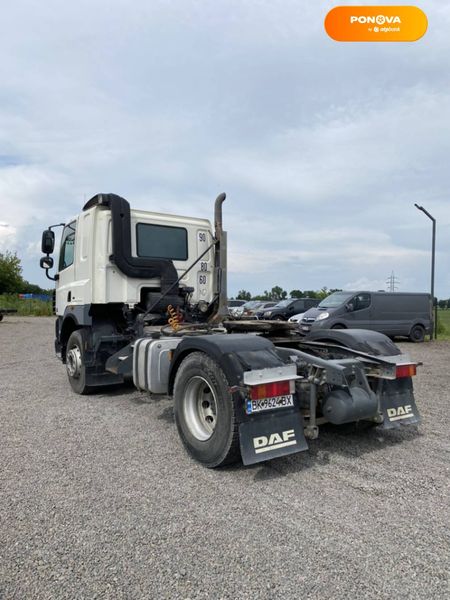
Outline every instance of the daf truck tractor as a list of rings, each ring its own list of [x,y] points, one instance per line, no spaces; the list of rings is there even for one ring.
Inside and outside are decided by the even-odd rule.
[[[215,199],[214,230],[208,220],[131,209],[127,200],[115,194],[97,194],[85,204],[80,214],[43,232],[41,265],[55,282],[55,351],[65,366],[72,391],[83,395],[131,379],[137,389],[156,397],[163,395],[173,397],[175,422],[182,442],[191,456],[206,467],[216,467],[240,460],[246,465],[307,450],[307,439],[317,438],[321,423],[339,424],[366,421],[384,429],[416,424],[421,420],[414,400],[412,379],[417,367],[389,338],[372,330],[322,330],[301,337],[294,324],[278,321],[233,320],[227,312],[227,235],[223,229],[222,210],[225,193]],[[54,265],[55,227],[63,226],[56,273],[49,274]]]

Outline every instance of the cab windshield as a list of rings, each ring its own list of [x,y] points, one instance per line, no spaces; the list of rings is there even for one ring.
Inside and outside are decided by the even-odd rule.
[[[320,302],[318,306],[320,308],[335,308],[341,305],[353,297],[354,293],[339,292],[335,292]]]

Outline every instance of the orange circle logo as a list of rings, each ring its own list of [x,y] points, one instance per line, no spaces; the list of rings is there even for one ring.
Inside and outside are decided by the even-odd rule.
[[[352,42],[413,42],[421,38],[427,32],[428,21],[424,12],[419,8],[412,6],[339,6],[330,10],[325,19],[325,29],[328,35],[335,41]]]

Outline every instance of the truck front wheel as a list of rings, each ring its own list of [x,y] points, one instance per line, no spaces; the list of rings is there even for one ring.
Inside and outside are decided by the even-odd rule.
[[[235,415],[233,399],[226,376],[218,364],[204,353],[200,352],[194,352],[186,357],[182,362],[177,373],[174,386],[174,403],[175,419],[179,434],[184,445],[193,458],[209,468],[217,467],[237,461],[240,457],[238,430]]]
[[[82,329],[73,331],[68,340],[66,351],[66,367],[69,381],[72,388],[76,393],[83,395],[89,393],[91,388],[86,385],[86,369],[84,359],[84,350],[86,339],[86,334]]]

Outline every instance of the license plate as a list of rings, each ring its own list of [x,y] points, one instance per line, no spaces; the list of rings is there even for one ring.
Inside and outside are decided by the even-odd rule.
[[[248,400],[246,410],[247,414],[251,414],[268,410],[290,407],[294,405],[293,394],[278,396],[277,397],[267,398],[256,400]]]
[[[303,326],[300,328],[304,331],[309,331],[310,329],[310,327],[308,326]]]

